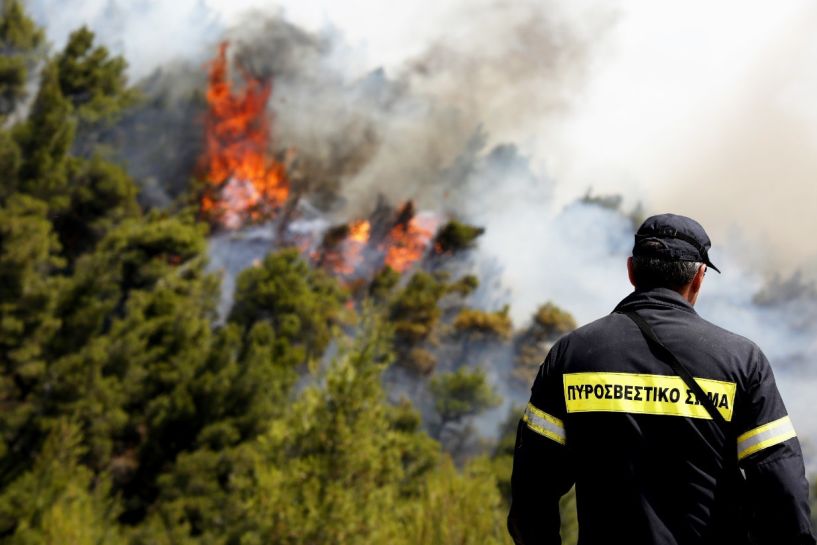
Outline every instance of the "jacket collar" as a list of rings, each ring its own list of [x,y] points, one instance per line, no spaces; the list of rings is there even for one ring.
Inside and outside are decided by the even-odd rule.
[[[673,308],[696,314],[691,304],[676,291],[666,288],[656,288],[645,290],[636,290],[621,301],[613,311],[634,310],[646,308]]]

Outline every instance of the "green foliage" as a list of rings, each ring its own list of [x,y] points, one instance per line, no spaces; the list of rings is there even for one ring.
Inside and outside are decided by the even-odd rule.
[[[817,482],[814,475],[810,475],[810,481],[814,484],[812,485],[811,504],[810,506],[812,522],[813,527],[817,527]]]
[[[499,438],[494,448],[491,460],[494,474],[497,482],[497,486],[502,496],[506,503],[506,507],[510,508],[511,492],[511,477],[517,430],[517,428],[523,409],[520,407],[513,407],[509,413],[500,430]]]
[[[369,294],[375,301],[382,302],[387,300],[399,282],[401,275],[389,266],[385,266],[373,278],[369,285]]]
[[[587,204],[614,211],[620,211],[623,199],[622,195],[616,194],[593,194],[592,189],[588,189],[584,196],[582,197],[581,202]]]
[[[0,172],[3,176],[0,180],[0,206],[18,189],[18,177],[20,168],[22,161],[22,154],[16,142],[7,131],[0,130]]]
[[[441,271],[432,274],[421,270],[413,275],[405,286],[391,297],[388,308],[389,318],[396,330],[395,343],[399,363],[421,375],[430,375],[436,366],[436,356],[430,349],[439,344],[440,334],[447,335],[452,315],[461,304],[461,298],[466,296],[479,284],[475,276],[467,275],[453,282],[449,282],[449,273]],[[472,325],[478,327],[475,322],[481,317],[476,316],[477,311],[462,310],[459,316],[459,329],[454,325],[454,330],[460,333],[466,348],[471,336],[480,336],[476,329],[468,329]],[[493,325],[499,325],[501,312],[496,315]]]
[[[117,165],[108,162],[97,155],[88,161],[75,161],[71,164],[70,175],[69,204],[66,210],[54,219],[55,228],[59,234],[64,252],[68,257],[73,258],[92,249],[107,232],[124,220],[139,215],[139,209],[136,199],[136,186],[123,169]]]
[[[430,388],[434,398],[435,408],[443,424],[460,421],[465,417],[474,415],[486,409],[499,405],[501,399],[493,391],[486,378],[485,374],[481,369],[469,370],[463,367],[456,371],[435,376],[430,383]]]
[[[463,309],[459,312],[454,320],[453,326],[457,334],[472,337],[481,340],[504,340],[510,338],[513,327],[509,314],[509,308],[507,305],[500,310],[493,312],[476,309]]]
[[[410,492],[404,481],[419,477],[432,466],[435,456],[429,438],[417,430],[417,420],[406,414],[406,408],[390,409],[385,402],[379,375],[391,358],[389,334],[381,322],[370,315],[366,319],[354,346],[331,366],[327,373],[324,386],[313,386],[306,391],[282,419],[272,422],[269,431],[258,440],[256,465],[251,475],[246,475],[233,483],[234,491],[241,504],[240,523],[234,528],[244,543],[321,544],[395,543],[401,539],[400,527],[395,519],[403,497]]]
[[[59,420],[55,424],[31,470],[19,477],[0,494],[0,533],[11,536],[7,542],[13,544],[40,544],[113,545],[124,543],[115,521],[117,510],[115,502],[109,499],[104,477],[98,479],[86,468],[79,463],[83,453],[79,428],[65,420]]]
[[[14,195],[0,211],[0,370],[0,401],[4,405],[0,422],[0,483],[5,477],[5,473],[19,464],[10,462],[9,457],[27,456],[36,427],[32,420],[36,414],[36,387],[45,375],[47,364],[46,355],[48,343],[61,323],[55,312],[58,294],[63,281],[51,274],[62,263],[57,256],[59,245],[45,216],[46,207],[43,202],[21,195]]]
[[[203,274],[203,238],[199,229],[176,220],[153,217],[148,222],[128,221],[104,238],[94,253],[82,256],[59,308],[66,318],[52,345],[53,354],[60,354],[49,370],[50,391],[44,408],[47,414],[72,414],[84,427],[88,447],[87,462],[97,471],[111,464],[116,489],[124,493],[126,517],[138,517],[155,494],[155,481],[161,469],[181,451],[191,446],[203,424],[202,411],[196,403],[196,379],[207,364],[217,293],[217,278]]]
[[[290,389],[296,378],[293,358],[281,352],[271,326],[265,322],[256,323],[242,344],[239,326],[231,324],[218,331],[214,340],[210,343],[209,358],[189,367],[194,371],[192,377],[176,380],[176,388],[166,387],[168,403],[163,406],[172,407],[173,399],[180,395],[191,402],[187,410],[162,424],[171,434],[146,441],[146,445],[163,446],[164,452],[154,452],[155,459],[140,462],[153,462],[157,498],[153,503],[155,515],[147,520],[144,528],[146,541],[151,542],[158,527],[169,533],[171,542],[177,542],[186,534],[212,533],[220,535],[229,530],[232,524],[243,524],[243,513],[226,511],[224,506],[237,508],[241,504],[231,497],[231,480],[251,472],[255,463],[255,451],[250,449],[251,441],[267,430],[270,422],[283,417],[289,407]],[[145,488],[139,493],[143,501],[151,500],[151,489]],[[146,429],[160,428],[160,424],[147,422]],[[206,346],[205,335],[199,335],[199,344]],[[185,384],[188,392],[179,392],[178,386]],[[169,526],[160,521],[177,521]],[[162,468],[175,459],[169,469]]]
[[[545,337],[556,337],[567,333],[573,330],[577,327],[575,320],[571,314],[557,306],[550,301],[539,307],[533,317],[532,331],[535,335]]]
[[[4,0],[0,20],[0,40],[5,54],[31,51],[42,45],[44,34],[26,14],[21,2],[17,0]]]
[[[478,459],[469,463],[462,472],[458,472],[447,458],[435,472],[431,474],[424,484],[420,498],[408,511],[404,518],[404,544],[440,544],[489,545],[510,544],[511,540],[505,529],[506,510],[492,477],[489,461]]]
[[[93,47],[93,33],[83,28],[72,34],[65,49],[57,58],[46,63],[42,70],[39,89],[27,120],[14,128],[14,137],[22,153],[19,169],[19,180],[16,184],[19,190],[47,202],[52,216],[65,212],[69,205],[73,207],[66,215],[67,249],[75,253],[79,244],[88,242],[90,235],[73,232],[79,228],[77,215],[90,214],[89,221],[92,231],[101,229],[93,222],[103,216],[114,217],[126,208],[132,213],[134,209],[135,188],[122,170],[95,157],[87,165],[68,154],[75,144],[77,120],[92,122],[110,118],[135,101],[134,92],[128,88],[124,72],[126,65],[121,57],[110,58],[105,47]],[[81,236],[78,244],[72,244],[71,236]],[[112,204],[109,214],[101,213]],[[5,158],[14,162],[13,154]],[[66,226],[58,225],[60,231]]]
[[[67,168],[68,162],[67,154],[74,139],[76,123],[72,117],[72,105],[62,94],[58,81],[59,75],[55,64],[49,63],[43,68],[39,89],[26,122],[16,127],[15,136],[23,155],[23,159],[20,170],[20,190],[47,202],[52,213],[63,210],[68,204],[67,188],[68,178]]]
[[[427,339],[442,314],[437,302],[447,293],[447,285],[436,277],[423,271],[418,271],[411,278],[405,288],[398,293],[391,305],[390,316],[394,324],[397,337],[400,341],[415,342]]]
[[[440,229],[437,233],[434,240],[434,248],[437,253],[454,253],[468,249],[473,247],[477,238],[486,232],[484,228],[467,225],[453,219]]]
[[[43,203],[25,196],[14,196],[0,211],[0,308],[2,316],[0,323],[0,357],[6,376],[21,373],[20,379],[40,373],[32,368],[40,368],[43,363],[37,363],[42,354],[42,346],[57,324],[52,314],[55,302],[55,288],[59,288],[59,281],[48,276],[61,262],[57,256],[59,245],[45,216],[45,207]]]
[[[561,498],[560,505],[560,519],[561,517],[560,533],[563,545],[573,545],[577,544],[579,532],[576,508],[576,495],[574,486],[566,495]]]
[[[631,211],[627,212],[622,208],[623,200],[622,195],[616,194],[593,194],[592,189],[590,187],[580,201],[585,204],[599,207],[603,209],[610,210],[619,213],[629,219],[633,229],[636,231],[646,218],[642,203],[638,202]]]
[[[533,317],[531,325],[516,337],[515,342],[516,362],[518,367],[515,371],[516,375],[525,382],[531,382],[535,374],[550,348],[550,344],[560,336],[574,330],[577,325],[572,315],[551,302],[547,302],[539,307]]]
[[[71,33],[63,51],[56,60],[59,76],[59,83],[62,93],[73,105],[84,120],[95,121],[112,117],[117,114],[124,108],[135,103],[136,93],[127,87],[125,72],[128,63],[120,56],[110,57],[108,50],[103,46],[94,46],[94,35],[85,26]]]
[[[81,256],[75,264],[75,271],[67,287],[60,293],[58,313],[65,318],[52,347],[56,354],[65,354],[79,349],[94,336],[106,332],[114,318],[122,316],[128,298],[133,290],[151,290],[161,279],[201,271],[205,243],[203,226],[193,225],[181,218],[165,218],[157,214],[152,214],[143,220],[135,219],[126,221],[108,233],[98,244],[94,251]]]
[[[403,354],[404,363],[410,368],[422,376],[428,376],[432,374],[436,368],[437,360],[436,356],[430,351],[420,346],[414,346],[409,349],[407,353]]]
[[[394,447],[399,451],[401,460],[403,473],[401,481],[397,484],[400,497],[409,500],[417,497],[429,472],[435,468],[440,460],[440,452],[439,445],[428,437],[423,428],[421,416],[408,399],[403,398],[394,406],[389,406],[387,412],[390,428],[393,432]]]
[[[344,295],[336,281],[321,270],[311,269],[295,249],[287,249],[268,255],[259,266],[248,269],[238,277],[234,305],[230,315],[230,321],[239,325],[245,331],[249,331],[256,322],[265,321],[271,324],[277,338],[299,354],[299,361],[311,361],[322,354],[333,334],[333,324],[339,319]]]
[[[469,274],[462,277],[450,285],[448,291],[459,295],[463,297],[470,295],[473,291],[477,289],[479,285],[479,281],[477,277]]]
[[[4,0],[0,17],[0,79],[0,120],[7,116],[15,111],[19,103],[26,96],[26,87],[29,72],[36,60],[38,52],[43,43],[44,34],[27,15],[19,0]]]

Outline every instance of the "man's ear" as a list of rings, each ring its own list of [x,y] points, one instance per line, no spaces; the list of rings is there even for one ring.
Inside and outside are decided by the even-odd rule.
[[[636,285],[635,278],[633,270],[633,259],[634,258],[630,257],[627,260],[627,266],[628,276],[630,283],[634,286],[632,287],[637,287]]]
[[[698,269],[690,285],[688,299],[690,303],[694,305],[696,301],[702,285],[705,275],[707,269],[706,265],[702,264]]]

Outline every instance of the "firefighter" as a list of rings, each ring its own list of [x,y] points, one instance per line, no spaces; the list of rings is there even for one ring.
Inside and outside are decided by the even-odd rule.
[[[559,339],[550,350],[534,381],[530,401],[518,426],[512,477],[512,501],[507,528],[517,545],[561,544],[559,500],[575,484],[580,545],[617,544],[648,545],[815,544],[801,448],[766,357],[754,343],[702,319],[693,309],[708,269],[720,272],[709,259],[710,239],[698,222],[684,216],[664,214],[648,218],[638,229],[627,269],[635,291],[619,303],[614,312]]]

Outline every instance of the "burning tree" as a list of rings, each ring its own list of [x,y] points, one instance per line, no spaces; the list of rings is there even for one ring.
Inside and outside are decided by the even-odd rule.
[[[421,260],[430,246],[436,222],[432,219],[419,220],[413,201],[408,201],[396,210],[392,208],[381,198],[378,205],[368,219],[358,219],[346,224],[334,226],[325,232],[320,246],[313,256],[313,260],[319,265],[342,277],[351,278],[358,276],[372,278],[375,272],[387,267],[398,273],[404,273]]]
[[[395,223],[389,232],[383,245],[385,252],[384,264],[399,272],[404,272],[415,262],[421,258],[428,247],[433,233],[433,227],[429,225],[423,225],[416,216],[416,211],[412,201],[408,201],[399,209]]]
[[[208,89],[206,95],[208,110],[206,122],[206,149],[203,161],[205,169],[204,178],[208,184],[201,205],[203,212],[227,228],[238,228],[247,220],[254,221],[270,217],[283,206],[289,194],[289,185],[283,164],[275,160],[270,153],[270,120],[266,107],[272,88],[270,81],[259,81],[245,73],[245,88],[241,93],[235,93],[230,82],[227,61],[227,42],[220,44],[218,56],[210,64]]]

